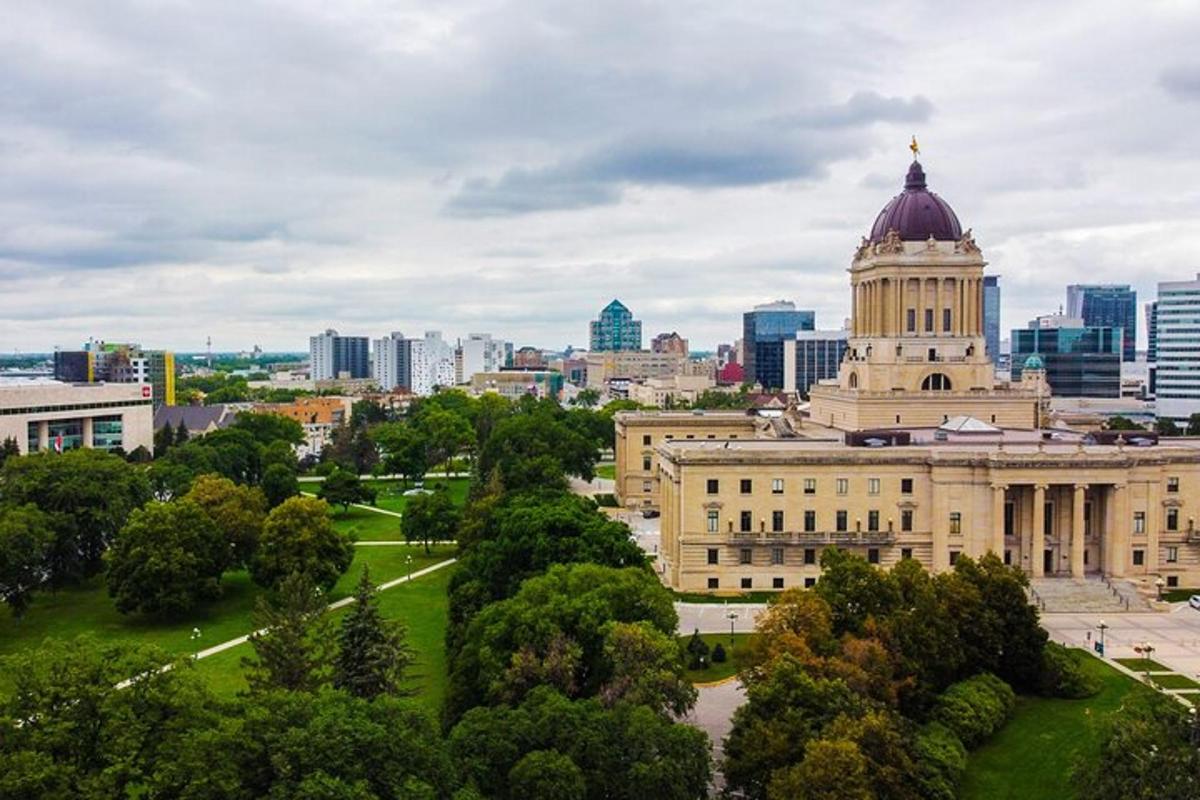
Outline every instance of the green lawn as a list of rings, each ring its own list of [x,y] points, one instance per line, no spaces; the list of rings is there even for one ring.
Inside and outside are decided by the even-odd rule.
[[[447,672],[444,642],[448,610],[447,586],[454,568],[447,567],[408,583],[397,586],[379,595],[381,612],[389,619],[398,619],[406,625],[408,642],[416,653],[417,661],[410,674],[417,701],[436,718],[440,712],[446,688]],[[208,682],[213,691],[225,697],[232,697],[247,688],[241,659],[252,655],[253,650],[247,643],[197,662],[196,669]],[[346,610],[340,609],[332,614],[335,623]]]
[[[1200,594],[1200,588],[1178,588],[1165,591],[1163,595],[1163,599],[1169,602],[1176,602],[1187,601],[1193,595]]]
[[[376,506],[390,511],[403,512],[409,498],[403,495],[404,491],[413,488],[395,480],[366,480],[365,484],[377,490]],[[431,490],[440,485],[445,485],[454,503],[461,507],[465,504],[470,485],[470,478],[453,478],[427,477],[424,482],[424,487]]]
[[[400,530],[400,518],[361,507],[351,506],[345,510],[336,505],[332,510],[335,527],[339,530],[351,535],[358,541],[398,541],[403,539]],[[365,482],[378,490],[376,507],[401,514],[409,498],[403,495],[404,490],[399,481],[387,481],[371,480]],[[470,482],[467,478],[429,478],[425,485],[429,487],[444,483],[455,503],[460,506],[465,505]],[[316,496],[317,485],[309,484],[302,487],[302,493]]]
[[[1183,675],[1175,674],[1167,675],[1151,675],[1150,680],[1159,686],[1165,689],[1200,689],[1200,684],[1190,678]]]
[[[720,634],[701,634],[700,638],[710,647],[710,664],[707,669],[686,670],[686,678],[693,683],[702,683],[718,681],[736,674],[739,667],[739,657],[743,647],[747,645],[751,634],[740,633],[733,636],[732,641],[728,633]],[[711,650],[720,643],[726,651],[727,659],[722,663],[711,662]],[[692,635],[678,637],[681,647],[685,647]]]
[[[730,603],[767,603],[773,598],[778,596],[780,592],[764,591],[730,594],[713,594],[697,592],[680,592],[672,591],[673,598],[676,602],[691,603],[719,604]]]
[[[1138,658],[1118,658],[1113,660],[1125,667],[1131,670],[1143,672],[1148,669],[1152,671],[1172,671],[1170,667],[1165,666],[1158,662],[1151,659]]]
[[[1151,690],[1091,656],[1082,659],[1082,667],[1101,681],[1104,688],[1095,697],[1079,700],[1018,696],[1014,717],[991,741],[969,755],[966,778],[960,796],[964,800],[1059,800],[1076,797],[1071,781],[1072,767],[1078,757],[1098,758],[1096,731],[1089,721],[1118,709],[1127,693]]]
[[[615,478],[615,464],[601,464],[596,466],[595,471],[595,476],[599,478],[614,480]]]
[[[117,612],[104,587],[102,577],[98,577],[81,586],[54,592],[39,593],[25,616],[18,622],[7,612],[0,612],[0,655],[37,646],[46,637],[72,638],[83,633],[91,633],[105,642],[125,641],[156,645],[173,654],[184,654],[208,647],[247,633],[252,629],[251,614],[255,599],[262,591],[243,571],[228,574],[223,581],[223,597],[182,618],[164,619],[135,614],[125,616]],[[350,594],[364,564],[369,566],[373,581],[380,583],[405,575],[410,567],[405,558],[412,555],[411,569],[415,570],[453,556],[454,547],[439,547],[428,557],[420,547],[356,547],[354,562],[328,595],[331,601]],[[191,641],[192,628],[200,628],[201,636],[198,642]],[[6,676],[0,671],[0,691],[9,685]]]

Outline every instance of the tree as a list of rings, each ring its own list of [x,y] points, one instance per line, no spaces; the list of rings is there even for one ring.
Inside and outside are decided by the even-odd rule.
[[[574,400],[575,404],[585,408],[593,408],[598,405],[600,397],[599,391],[593,388],[586,388],[579,391]]]
[[[378,608],[378,601],[369,578],[368,568],[364,566],[355,594],[355,602],[343,618],[338,637],[338,650],[334,663],[333,686],[363,699],[372,699],[381,695],[406,695],[414,692],[402,688],[405,672],[414,660],[414,653],[405,641],[406,630],[397,622],[384,620]]]
[[[298,692],[316,692],[328,679],[329,654],[324,647],[329,638],[325,616],[326,599],[308,576],[301,573],[293,573],[281,581],[277,594],[273,601],[262,595],[256,601],[253,622],[256,632],[251,634],[250,642],[255,652],[256,659],[242,658],[251,690],[261,692],[276,689]]]
[[[1191,436],[1200,436],[1200,413],[1195,413],[1189,416],[1186,431],[1186,435]]]
[[[49,517],[34,505],[30,504],[18,507],[0,508],[0,599],[8,605],[14,617],[21,617],[28,608],[33,594],[46,576],[46,558],[54,539],[54,533]]]
[[[322,451],[322,459],[334,461],[344,468],[356,474],[365,474],[371,471],[379,461],[379,452],[375,442],[369,435],[365,428],[342,425],[334,430],[330,444]]]
[[[304,430],[300,423],[295,420],[280,414],[243,411],[238,413],[231,427],[247,431],[261,445],[266,446],[276,442],[283,442],[290,445],[298,445],[304,442]]]
[[[143,471],[102,450],[79,448],[62,454],[40,453],[6,460],[0,474],[4,502],[13,505],[33,504],[50,516],[55,535],[46,563],[48,579],[52,585],[64,585],[95,574],[103,568],[102,555],[132,512],[151,498],[150,485]]]
[[[766,795],[771,800],[874,800],[877,796],[873,789],[867,761],[856,743],[842,739],[820,740],[813,741],[806,750],[804,758],[799,764],[779,770],[772,775]]]
[[[261,484],[262,491],[266,498],[269,507],[274,508],[289,498],[299,494],[299,484],[295,472],[282,464],[276,463],[267,467],[264,472]]]
[[[257,487],[239,486],[229,479],[214,475],[202,475],[194,481],[185,498],[195,503],[203,509],[224,534],[228,543],[230,559],[228,566],[249,564],[257,548],[267,510],[267,502],[263,491]]]
[[[298,463],[295,452],[294,446],[286,441],[279,439],[262,446],[262,468],[264,474],[272,466],[282,466],[294,473],[298,471]]]
[[[820,560],[822,574],[815,591],[828,603],[832,613],[833,631],[839,634],[846,632],[861,632],[868,618],[885,616],[897,603],[896,590],[888,574],[870,564],[860,556],[831,546],[823,551]]]
[[[298,495],[288,499],[269,513],[263,527],[257,552],[251,563],[251,574],[254,581],[261,586],[273,587],[293,572],[303,573],[317,586],[327,591],[348,568],[353,558],[353,544],[342,534],[333,529],[329,514],[329,506],[322,500]]]
[[[608,665],[609,675],[598,695],[604,705],[610,707],[622,702],[648,707],[666,717],[681,716],[691,709],[697,697],[697,691],[685,677],[681,655],[674,637],[657,630],[647,621],[631,623],[611,622],[604,632],[604,657]]]
[[[407,542],[423,542],[426,554],[430,553],[430,542],[453,541],[459,525],[460,514],[444,487],[438,487],[434,492],[427,494],[419,494],[409,499],[401,519],[401,531]]]
[[[375,499],[375,492],[363,484],[358,475],[343,469],[337,469],[326,477],[319,487],[317,496],[331,505],[341,505],[345,512],[351,504],[368,503],[373,503]]]
[[[20,455],[20,451],[18,442],[14,437],[10,436],[5,438],[0,446],[0,467],[9,457],[16,457]]]
[[[538,685],[550,685],[569,697],[595,697],[610,677],[622,678],[604,648],[608,624],[645,622],[664,635],[673,636],[677,619],[670,596],[651,571],[641,568],[616,569],[592,564],[555,565],[544,575],[526,580],[512,598],[485,606],[472,620],[461,649],[453,659],[447,709],[451,719],[466,709],[484,703],[517,702]]]
[[[165,455],[175,443],[174,438],[174,430],[168,423],[155,431],[153,439],[153,453],[155,458],[159,458]]]
[[[132,464],[147,464],[154,460],[151,453],[144,445],[140,445],[126,455],[126,461]]]
[[[381,424],[372,430],[371,436],[382,452],[382,469],[385,474],[401,474],[406,484],[414,481],[421,480],[429,469],[429,448],[424,434],[407,423],[396,422]]]
[[[194,502],[185,499],[169,503],[154,502],[132,513],[106,556],[108,593],[116,600],[116,609],[122,613],[140,612],[174,615],[188,611],[201,601],[214,599],[220,595],[221,576],[229,561],[229,546],[222,532],[204,510]]]
[[[490,475],[493,470],[498,471],[505,488],[511,491],[544,488],[565,488],[568,473],[589,481],[594,477],[594,468],[598,455],[598,441],[566,425],[564,410],[546,400],[540,403],[528,403],[520,412],[498,422],[483,447],[479,460],[480,475]]]
[[[1155,425],[1155,429],[1160,436],[1169,437],[1174,437],[1182,435],[1182,432],[1172,419],[1163,417],[1156,420]]]
[[[582,772],[569,757],[555,751],[540,750],[528,753],[515,764],[509,773],[510,794],[514,797],[533,798],[540,800],[583,800],[586,796],[586,783]]]
[[[1114,415],[1107,420],[1104,427],[1108,430],[1125,431],[1141,431],[1145,429],[1142,426],[1123,416],[1119,415]]]
[[[176,428],[174,438],[174,444],[178,445],[186,443],[191,438],[190,433],[183,419],[181,418]]]
[[[470,444],[473,438],[471,425],[466,418],[457,413],[435,406],[427,408],[423,407],[415,419],[415,426],[423,436],[428,450],[427,461],[432,466],[442,465]]]
[[[88,798],[141,796],[157,770],[186,750],[185,741],[195,732],[206,732],[221,721],[216,703],[187,660],[162,671],[170,656],[160,650],[123,644],[102,644],[84,636],[73,640],[49,639],[39,648],[20,651],[0,661],[0,670],[14,689],[0,694],[0,717],[6,730],[0,741],[0,795],[9,798]]]

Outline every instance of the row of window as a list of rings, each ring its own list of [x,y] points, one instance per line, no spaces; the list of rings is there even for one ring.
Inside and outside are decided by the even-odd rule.
[[[781,547],[773,547],[770,552],[770,565],[776,566],[785,564],[785,549]],[[739,565],[753,565],[754,548],[739,548]],[[817,550],[813,548],[804,548],[803,553],[803,565],[817,565]],[[707,565],[720,565],[720,548],[707,548]],[[867,548],[867,562],[873,564],[880,564],[880,548]],[[912,548],[906,548],[901,549],[901,557],[906,559],[912,557]]]
[[[152,399],[133,399],[129,400],[110,401],[87,403],[78,403],[20,407],[0,408],[0,416],[46,413],[58,413],[71,411],[90,410],[148,405],[152,404]]]
[[[803,512],[803,532],[809,533],[818,531],[816,511],[810,509]],[[720,511],[715,508],[707,511],[707,533],[720,533]],[[849,511],[838,509],[835,513],[835,532],[849,532]],[[775,509],[771,514],[771,532],[785,532],[785,511]],[[753,512],[744,510],[739,513],[738,532],[753,532]],[[900,509],[900,531],[911,532],[913,528],[913,509]],[[880,532],[880,511],[870,509],[867,513],[867,532]],[[961,534],[961,512],[950,512],[950,533]],[[766,519],[761,519],[759,527],[759,531],[766,532]],[[856,530],[861,530],[862,519],[856,519]],[[888,531],[892,530],[893,521],[888,519]],[[729,524],[729,530],[733,531],[733,520]]]
[[[835,490],[837,495],[849,495],[849,478],[835,478]],[[743,478],[738,480],[739,494],[746,495],[753,494],[753,479]],[[867,478],[867,495],[879,495],[881,487],[881,478]],[[808,495],[815,495],[817,491],[817,478],[804,478],[803,483],[803,494]],[[785,493],[785,481],[781,478],[772,478],[771,483],[771,493],[775,495],[781,495]],[[706,480],[706,493],[712,495],[720,493],[720,479],[710,478]],[[913,494],[914,482],[912,478],[901,478],[900,483],[900,493],[906,495]]]
[[[645,433],[642,437],[642,442],[643,446],[652,446],[652,435]],[[665,434],[663,438],[666,440],[673,440],[676,438],[674,434]],[[738,439],[738,434],[730,434],[721,438]],[[694,434],[685,434],[685,440],[692,440],[696,438]],[[707,439],[717,439],[716,434],[709,433],[705,435]]]

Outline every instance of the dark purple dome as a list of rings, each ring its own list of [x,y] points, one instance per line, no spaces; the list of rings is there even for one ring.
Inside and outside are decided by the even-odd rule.
[[[882,242],[890,229],[895,229],[903,241],[926,241],[932,236],[935,240],[958,241],[962,236],[961,226],[953,210],[942,198],[927,189],[925,175],[919,162],[914,160],[907,173],[904,191],[893,198],[879,214],[873,225],[870,236],[872,242]]]

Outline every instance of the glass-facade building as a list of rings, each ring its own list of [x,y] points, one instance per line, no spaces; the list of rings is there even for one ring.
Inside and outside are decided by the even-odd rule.
[[[983,317],[986,352],[994,364],[998,361],[1000,354],[1000,311],[1001,295],[997,276],[984,276],[983,281]]]
[[[752,383],[758,383],[766,390],[779,390],[785,388],[785,341],[795,341],[798,331],[812,331],[815,327],[815,312],[811,310],[798,310],[791,301],[779,301],[772,303],[755,306],[753,310],[744,314],[743,323],[743,343],[745,380]]]
[[[1099,327],[1122,328],[1124,335],[1122,357],[1124,361],[1133,362],[1136,354],[1137,320],[1137,293],[1128,285],[1101,284],[1097,285],[1071,285],[1067,287],[1067,316],[1082,318],[1086,327]]]
[[[589,329],[590,351],[597,352],[634,351],[642,349],[642,322],[634,319],[628,307],[615,299],[600,312],[599,318],[590,322]]]
[[[1016,329],[1012,331],[1012,361],[1011,376],[1013,381],[1020,381],[1026,358],[1034,354],[1039,355],[1045,366],[1047,382],[1053,395],[1065,397],[1099,397],[1120,398],[1122,333],[1121,328],[1101,327],[1079,328],[1042,328]]]
[[[789,358],[794,365],[794,370],[790,375],[785,371],[784,391],[794,391],[807,398],[812,385],[820,381],[837,377],[839,367],[847,349],[848,331],[837,331],[801,331],[796,334],[794,342],[785,342],[785,358]],[[793,347],[795,355],[788,355]]]
[[[1155,346],[1155,359],[1152,372],[1156,414],[1161,419],[1166,418],[1185,424],[1193,413],[1200,413],[1200,273],[1195,280],[1160,282],[1157,288]]]

